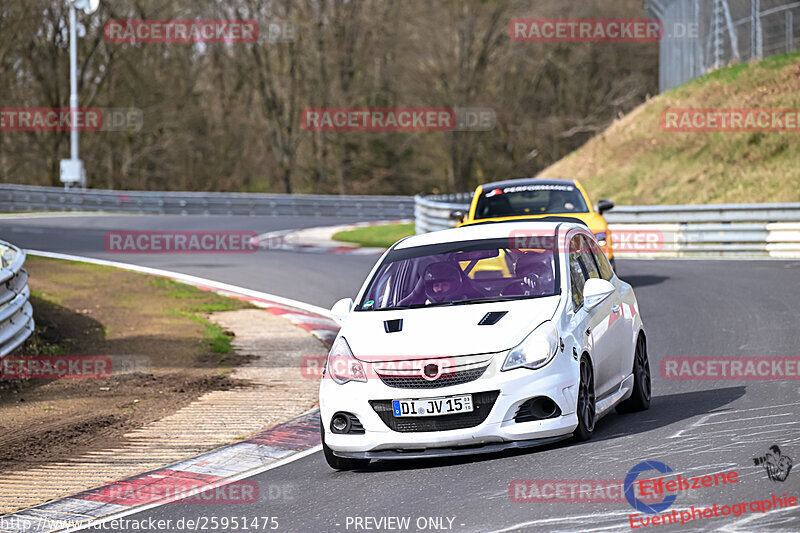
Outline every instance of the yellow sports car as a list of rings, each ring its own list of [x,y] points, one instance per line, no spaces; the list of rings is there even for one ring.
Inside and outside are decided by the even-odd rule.
[[[469,212],[465,215],[454,213],[457,218],[461,218],[461,225],[518,219],[532,219],[555,215],[576,218],[585,223],[594,234],[614,267],[615,266],[610,233],[608,226],[602,214],[615,206],[610,200],[600,200],[595,210],[586,192],[577,180],[535,179],[518,179],[486,184],[478,187],[474,193]]]

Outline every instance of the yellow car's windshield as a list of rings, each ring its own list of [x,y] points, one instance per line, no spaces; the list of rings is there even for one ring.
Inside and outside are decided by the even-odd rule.
[[[588,213],[589,210],[582,194],[573,184],[528,184],[501,188],[487,188],[482,191],[477,203],[474,220],[500,217],[535,215],[573,213]]]

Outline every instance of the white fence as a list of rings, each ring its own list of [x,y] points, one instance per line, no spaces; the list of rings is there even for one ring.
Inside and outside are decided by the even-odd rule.
[[[0,240],[0,359],[10,353],[25,341],[33,331],[34,327],[33,312],[28,300],[30,292],[27,283],[28,275],[23,266],[25,259],[25,253],[15,246]]]
[[[666,206],[619,206],[604,215],[608,222],[615,255],[623,257],[753,257],[800,258],[800,203],[769,204],[670,205]],[[416,232],[422,233],[456,227],[457,221],[450,216],[453,211],[466,211],[469,207],[470,194],[419,197],[415,197]]]

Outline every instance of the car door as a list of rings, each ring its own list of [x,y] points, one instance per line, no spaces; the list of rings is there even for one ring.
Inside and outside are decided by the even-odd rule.
[[[597,265],[600,276],[615,285],[616,291],[603,303],[609,306],[609,312],[606,323],[598,326],[605,329],[602,336],[609,349],[609,366],[610,374],[609,379],[610,387],[615,388],[632,370],[632,344],[633,316],[629,313],[624,313],[622,306],[622,296],[619,289],[619,283],[607,257],[594,241],[584,236],[587,242],[587,249],[591,252],[592,258]]]
[[[591,351],[594,365],[595,385],[595,391],[598,398],[607,393],[614,385],[619,366],[614,355],[614,342],[607,333],[611,316],[614,294],[590,310],[582,309],[588,316],[584,334]],[[582,234],[576,234],[570,241],[570,267],[582,271],[584,283],[589,279],[600,279],[600,275],[598,267],[592,255],[589,238]],[[582,286],[581,287],[581,307],[583,303]]]

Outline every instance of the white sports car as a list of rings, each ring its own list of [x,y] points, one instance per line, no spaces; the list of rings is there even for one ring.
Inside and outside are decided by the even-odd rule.
[[[645,333],[632,287],[618,278],[588,227],[574,219],[553,217],[543,220],[487,223],[409,237],[392,246],[376,264],[354,302],[349,298],[336,302],[331,313],[342,326],[328,357],[320,387],[321,429],[325,456],[330,466],[340,470],[363,468],[372,459],[395,459],[484,453],[506,448],[537,446],[573,436],[582,441],[591,437],[596,421],[615,407],[622,412],[649,408],[651,385]]]

